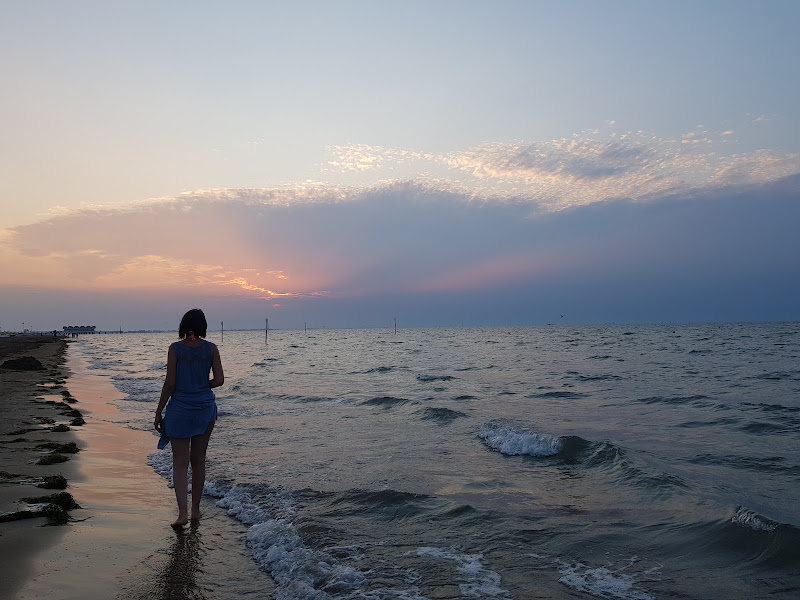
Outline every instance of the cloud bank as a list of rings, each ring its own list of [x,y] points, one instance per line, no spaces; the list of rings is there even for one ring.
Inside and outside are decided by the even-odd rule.
[[[597,132],[549,142],[489,144],[463,152],[442,154],[352,146],[331,148],[325,174],[341,176],[340,182],[294,184],[277,189],[221,189],[197,191],[120,206],[92,206],[56,210],[37,223],[4,230],[0,236],[1,283],[9,299],[24,290],[59,290],[71,297],[113,297],[121,306],[145,298],[204,298],[242,316],[239,327],[271,310],[296,325],[310,314],[332,326],[370,326],[391,312],[417,324],[525,323],[548,322],[565,311],[581,322],[617,320],[795,318],[800,296],[794,273],[800,272],[800,249],[794,229],[800,215],[800,157],[764,151],[749,154],[719,153],[731,131],[714,136],[701,128],[673,141],[642,133],[601,135]],[[351,176],[373,178],[367,185],[347,180]]]

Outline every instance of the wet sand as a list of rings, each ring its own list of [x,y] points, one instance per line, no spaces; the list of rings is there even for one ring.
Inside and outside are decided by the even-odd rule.
[[[68,462],[43,468],[62,473],[69,480],[68,490],[82,508],[70,511],[72,522],[63,526],[46,526],[44,517],[0,524],[0,549],[4,558],[0,566],[0,586],[4,597],[25,600],[44,598],[51,600],[129,598],[213,598],[253,594],[263,598],[271,597],[274,587],[269,577],[259,571],[246,553],[241,537],[245,532],[208,498],[203,501],[204,519],[198,528],[175,531],[168,525],[176,516],[174,494],[165,481],[146,464],[146,456],[155,450],[157,438],[150,431],[134,430],[113,423],[121,417],[113,402],[122,396],[109,380],[91,374],[80,361],[67,353],[66,368],[70,375],[65,384],[87,424],[56,435],[76,441],[82,451]],[[25,379],[10,387],[2,380],[4,407],[31,405],[29,420],[42,410],[42,399],[63,389],[44,389],[38,386],[44,373],[48,385],[63,372],[52,369],[22,376],[17,371],[11,379]],[[22,469],[21,453],[8,450],[9,444],[0,444],[0,470]],[[18,498],[52,491],[3,482],[0,488],[14,491]],[[21,509],[10,495],[3,503],[2,512]],[[211,551],[225,559],[215,564],[206,564],[203,558]],[[238,580],[247,580],[246,589],[236,589]]]
[[[43,476],[61,474],[69,478],[75,475],[74,461],[48,466],[34,464],[47,453],[36,445],[49,442],[67,443],[76,439],[73,431],[51,432],[53,426],[70,420],[63,415],[63,408],[45,402],[45,393],[61,402],[64,397],[60,393],[66,370],[63,365],[66,342],[49,337],[19,335],[0,339],[0,363],[27,356],[34,357],[42,363],[43,370],[30,371],[0,368],[0,498],[0,514],[15,513],[28,507],[19,501],[25,497],[37,497],[58,491],[38,488]],[[62,527],[42,527],[47,521],[43,516],[31,519],[0,523],[0,551],[4,559],[0,564],[0,589],[11,597],[25,579],[31,575],[34,560],[43,550],[61,541],[64,531]]]
[[[174,502],[164,481],[145,464],[145,458],[153,446],[153,436],[148,432],[132,430],[117,426],[112,421],[118,411],[111,403],[119,394],[110,382],[84,374],[83,366],[77,366],[67,383],[69,390],[78,401],[87,423],[77,435],[79,445],[82,449],[76,463],[78,467],[69,479],[71,492],[83,509],[72,511],[74,521],[65,527],[61,541],[36,554],[33,571],[22,584],[16,596],[19,600],[38,598],[85,599],[115,598],[120,590],[120,578],[159,548],[169,547],[174,534],[168,526],[174,511]]]

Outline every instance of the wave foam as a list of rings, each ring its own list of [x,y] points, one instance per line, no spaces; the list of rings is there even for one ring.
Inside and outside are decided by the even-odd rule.
[[[520,455],[527,455],[537,457],[543,457],[556,455],[561,451],[564,445],[563,439],[555,436],[516,429],[508,425],[488,424],[481,429],[478,435],[488,447],[509,456]]]
[[[484,567],[482,563],[483,554],[458,554],[449,550],[429,547],[424,547],[408,554],[414,554],[418,556],[451,560],[455,562],[457,569],[464,579],[458,584],[461,592],[465,597],[484,598],[509,598],[509,593],[500,587],[501,579],[499,574]]]
[[[332,593],[339,593],[363,586],[367,578],[360,570],[339,563],[332,555],[306,547],[292,521],[296,511],[292,495],[286,491],[272,490],[268,494],[260,493],[254,495],[248,486],[232,486],[216,504],[226,510],[227,514],[250,526],[246,535],[247,544],[256,563],[274,579],[278,586],[277,598],[281,600],[298,599],[328,600]],[[266,501],[268,506],[261,505]]]
[[[251,550],[254,560],[271,575],[279,587],[277,595],[278,599],[293,599],[297,598],[326,600],[331,597],[329,593],[338,593],[363,586],[366,581],[365,575],[355,568],[338,564],[332,556],[305,547],[293,524],[283,520],[268,520],[254,525],[247,531],[247,543]]]
[[[204,487],[204,494],[218,498],[217,505],[245,525],[250,525],[246,535],[246,541],[255,562],[274,579],[278,586],[276,598],[280,600],[330,600],[333,594],[338,595],[364,586],[367,581],[366,575],[357,569],[340,563],[332,556],[327,553],[307,548],[292,521],[296,514],[295,502],[291,493],[277,489],[252,489],[247,486],[231,486],[223,482],[208,481]],[[170,451],[158,451],[148,456],[148,463],[159,474],[169,480],[172,474],[172,456]]]
[[[151,466],[156,473],[168,480],[171,480],[172,474],[172,456],[171,449],[159,450],[148,455],[147,460],[147,464]]]
[[[634,577],[611,570],[605,567],[591,568],[579,563],[574,565],[562,564],[559,570],[562,576],[559,578],[559,582],[573,589],[601,598],[612,598],[622,600],[653,600],[653,596],[647,593],[633,588],[637,581]]]
[[[757,531],[774,531],[777,527],[776,523],[750,510],[741,507],[740,506],[732,517],[731,522],[738,525],[744,526]]]
[[[111,378],[115,387],[127,397],[123,398],[128,401],[139,402],[157,402],[160,396],[161,389],[163,384],[163,378],[157,377],[142,377],[119,375],[115,375]]]

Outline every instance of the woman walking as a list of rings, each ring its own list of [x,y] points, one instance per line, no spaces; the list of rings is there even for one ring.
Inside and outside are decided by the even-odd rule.
[[[193,525],[198,523],[201,515],[200,505],[205,479],[205,460],[208,443],[217,415],[217,408],[212,388],[220,386],[225,382],[220,356],[216,345],[204,339],[207,331],[207,323],[203,312],[196,308],[187,312],[179,324],[179,340],[170,345],[168,352],[167,371],[153,426],[161,435],[157,448],[163,449],[168,443],[172,443],[173,463],[173,481],[178,507],[178,519],[171,525],[177,528],[186,525],[190,519]],[[187,507],[189,463],[192,468],[192,505],[190,514]]]

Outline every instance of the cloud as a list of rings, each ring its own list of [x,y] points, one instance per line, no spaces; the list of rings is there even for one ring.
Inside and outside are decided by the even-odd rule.
[[[784,285],[785,273],[797,271],[800,253],[791,224],[797,222],[800,157],[776,152],[723,153],[718,150],[726,136],[699,127],[672,141],[641,132],[614,134],[594,132],[546,142],[488,144],[462,152],[437,155],[368,146],[340,147],[335,162],[343,175],[411,168],[410,173],[357,185],[345,178],[337,182],[306,182],[274,188],[203,189],[121,205],[59,208],[35,223],[0,231],[0,285],[4,290],[21,288],[156,298],[172,295],[290,311],[309,306],[371,314],[371,306],[437,306],[445,316],[447,303],[467,306],[473,299],[528,310],[525,298],[555,304],[605,297],[607,309],[617,315],[612,300],[642,299],[644,282],[653,289],[651,303],[659,303],[658,294],[676,299],[676,289],[707,290],[717,285]],[[793,287],[783,297],[799,296]]]
[[[432,185],[474,198],[525,202],[538,211],[555,211],[616,199],[646,201],[678,193],[697,192],[732,185],[769,182],[800,172],[800,155],[765,151],[735,154],[732,150],[732,129],[717,133],[700,125],[676,139],[663,138],[641,131],[621,133],[588,131],[566,138],[542,142],[495,142],[463,151],[440,154],[363,145],[329,147],[330,156],[325,170],[343,175],[371,172],[403,177],[416,183]]]
[[[640,169],[654,158],[654,152],[645,145],[637,145],[618,140],[605,141],[601,142],[589,139],[564,139],[542,144],[511,145],[507,144],[492,144],[463,153],[453,155],[445,159],[449,166],[470,172],[479,179],[486,177],[515,179],[530,184],[543,180],[572,182],[587,180],[592,182],[603,179],[619,177],[633,170]]]
[[[780,154],[766,150],[760,150],[752,154],[734,155],[720,158],[716,166],[716,171],[709,180],[712,185],[744,185],[758,183],[767,183],[796,174],[799,170],[797,165],[800,161],[800,154]]]
[[[413,150],[388,148],[363,144],[355,145],[336,145],[327,147],[326,151],[329,156],[324,171],[360,172],[378,170],[382,168],[393,169],[399,166],[434,161],[436,157],[433,153],[429,153]]]

